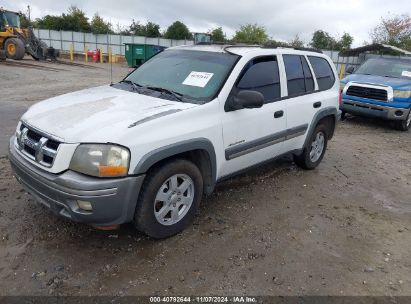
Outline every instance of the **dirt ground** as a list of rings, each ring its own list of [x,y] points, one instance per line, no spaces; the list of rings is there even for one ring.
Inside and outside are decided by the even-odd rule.
[[[285,158],[220,184],[214,194],[204,200],[194,224],[180,234],[170,239],[155,241],[135,232],[131,225],[123,225],[119,231],[103,232],[53,216],[24,192],[13,176],[6,154],[8,137],[13,133],[19,117],[28,106],[42,99],[85,87],[108,83],[108,69],[61,66],[49,63],[46,65],[65,70],[56,72],[0,65],[0,80],[2,84],[2,93],[0,97],[0,190],[0,295],[216,295],[411,295],[411,132],[404,133],[394,130],[388,123],[352,117],[340,123],[323,161],[315,171],[304,171],[296,167],[290,158]],[[115,79],[119,79],[129,70],[124,66],[114,66]]]

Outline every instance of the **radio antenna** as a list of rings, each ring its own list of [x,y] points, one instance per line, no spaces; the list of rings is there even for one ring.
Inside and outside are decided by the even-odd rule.
[[[108,55],[110,63],[110,85],[114,84],[113,83],[113,68],[112,63],[113,65],[112,61],[113,57],[112,54],[111,41],[111,37],[110,30],[108,34],[109,38],[109,50]],[[111,27],[111,18],[110,20],[110,29]]]

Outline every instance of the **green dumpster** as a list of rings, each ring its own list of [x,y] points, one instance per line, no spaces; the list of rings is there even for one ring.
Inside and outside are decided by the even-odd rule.
[[[138,44],[126,43],[125,46],[125,56],[129,67],[136,67],[140,65],[157,53],[165,49],[165,47],[160,46],[156,45]]]

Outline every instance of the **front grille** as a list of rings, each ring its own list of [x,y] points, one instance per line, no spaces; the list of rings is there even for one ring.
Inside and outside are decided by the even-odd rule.
[[[347,90],[346,95],[370,99],[382,101],[387,101],[388,99],[388,94],[387,90],[368,87],[359,86],[351,85]]]
[[[60,142],[56,141],[24,124],[22,124],[16,134],[18,146],[19,150],[26,156],[44,166],[48,167],[52,166],[58,150]]]

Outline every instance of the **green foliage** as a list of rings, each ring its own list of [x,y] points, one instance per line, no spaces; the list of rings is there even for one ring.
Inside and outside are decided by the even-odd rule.
[[[382,16],[380,23],[371,31],[370,35],[373,42],[376,43],[387,44],[399,47],[407,50],[411,50],[411,17],[407,14],[402,15],[389,15],[384,18]]]
[[[330,36],[327,32],[320,30],[318,30],[314,32],[314,33],[310,44],[313,48],[327,50],[331,50],[335,48],[336,44],[336,42],[334,38]]]
[[[183,23],[179,21],[175,21],[172,25],[169,26],[165,33],[165,38],[170,39],[175,39],[179,40],[188,39],[192,39],[192,35],[190,31],[187,26]]]
[[[288,44],[290,47],[297,48],[302,48],[304,47],[304,43],[300,38],[298,34],[296,34],[293,40],[289,41]]]
[[[30,20],[26,17],[27,16],[23,14],[19,16],[21,17],[20,18],[21,28],[27,28],[33,26],[33,23],[29,21]]]
[[[353,38],[350,34],[346,33],[344,33],[340,40],[337,43],[337,49],[340,50],[350,49],[354,39]]]
[[[226,39],[225,34],[223,32],[222,27],[218,27],[211,31],[211,38],[213,42],[224,42]]]
[[[236,32],[233,38],[233,41],[238,43],[259,44],[263,44],[267,42],[268,40],[268,36],[264,27],[256,24],[245,24],[247,25],[242,25],[240,26],[240,30],[236,31]]]
[[[138,21],[133,20],[131,26],[130,24],[129,32],[134,35],[140,36],[153,37],[161,37],[160,29],[159,25],[152,22],[148,22],[145,26]]]
[[[145,32],[145,26],[141,24],[140,25],[140,21],[135,21],[133,18],[132,24],[130,26],[129,30],[131,34],[139,36],[144,36]]]
[[[104,34],[108,33],[110,34],[114,32],[111,29],[111,24],[108,22],[104,21],[104,19],[97,14],[99,13],[96,13],[92,19],[91,24],[91,31],[95,34]]]
[[[152,22],[148,22],[145,26],[145,36],[148,37],[161,37],[160,30],[160,26],[157,24]]]
[[[344,33],[341,38],[337,40],[337,39],[333,37],[328,33],[324,31],[320,30],[318,30],[313,34],[310,46],[317,49],[328,50],[338,50],[349,49],[351,46],[353,41],[353,37],[347,33]]]
[[[57,30],[61,30],[62,26],[62,18],[58,16],[47,15],[39,19],[38,17],[35,22],[35,23],[38,27],[42,29]]]
[[[39,28],[54,30],[62,30],[84,32],[91,32],[91,26],[84,12],[75,6],[71,6],[68,10],[68,13],[66,14],[63,13],[61,16],[57,16],[47,15],[42,18],[36,19],[36,23]]]
[[[89,32],[91,31],[91,27],[87,16],[86,18],[85,12],[74,6],[71,6],[68,10],[68,14],[62,14],[62,28],[63,30],[67,30],[83,32]]]

